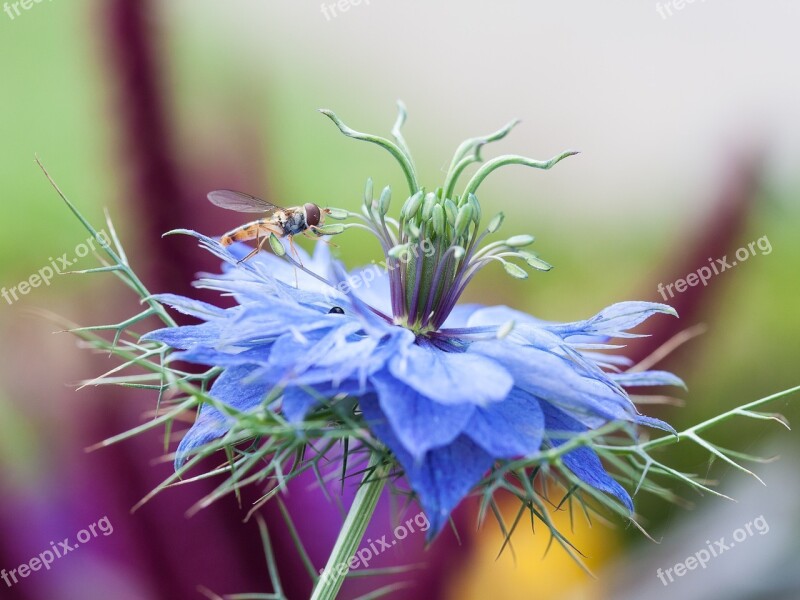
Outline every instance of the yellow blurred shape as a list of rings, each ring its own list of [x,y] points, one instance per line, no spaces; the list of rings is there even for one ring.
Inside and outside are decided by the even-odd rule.
[[[450,586],[446,596],[447,600],[598,600],[604,597],[600,584],[582,569],[555,539],[545,555],[551,537],[548,529],[538,518],[534,525],[536,533],[531,532],[530,513],[525,511],[511,539],[516,555],[516,564],[507,545],[500,558],[496,558],[505,538],[491,512],[477,536],[472,552]],[[571,525],[569,510],[565,506],[560,511],[550,511],[550,518],[557,528],[583,555],[583,562],[591,572],[597,574],[601,566],[613,558],[619,549],[619,531],[605,524],[592,514],[591,527],[579,503],[573,502],[573,517]],[[500,504],[500,510],[507,527],[511,527],[519,509],[519,502],[513,498],[505,498]]]

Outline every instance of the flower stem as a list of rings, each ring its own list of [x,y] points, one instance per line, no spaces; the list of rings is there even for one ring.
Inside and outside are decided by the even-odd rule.
[[[386,478],[385,466],[382,465],[380,456],[373,452],[363,478],[327,563],[324,571],[314,589],[311,600],[335,600],[349,569],[342,566],[348,564],[355,554],[371,519],[385,484]]]

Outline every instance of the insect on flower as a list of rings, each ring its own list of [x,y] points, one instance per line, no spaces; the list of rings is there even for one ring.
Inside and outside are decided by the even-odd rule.
[[[168,487],[214,453],[224,450],[230,466],[207,473],[229,472],[228,479],[196,505],[198,509],[255,481],[267,485],[253,512],[311,466],[322,488],[328,484],[318,462],[340,462],[342,483],[356,468],[364,475],[322,577],[315,577],[314,599],[334,599],[343,581],[367,526],[388,481],[405,480],[391,491],[417,498],[427,520],[426,540],[432,541],[451,520],[451,513],[469,493],[481,495],[480,523],[490,507],[497,517],[507,544],[526,507],[573,558],[580,559],[549,517],[550,509],[571,511],[575,499],[588,517],[598,504],[635,523],[633,496],[621,483],[674,501],[672,490],[648,479],[652,473],[673,477],[699,490],[721,495],[699,480],[653,459],[648,452],[688,438],[730,465],[754,475],[734,459],[748,456],[721,449],[699,436],[702,431],[735,415],[785,422],[777,415],[752,410],[800,387],[751,402],[678,433],[668,423],[639,413],[631,389],[686,385],[674,374],[635,364],[616,352],[643,322],[657,315],[678,315],[671,306],[647,301],[619,301],[584,319],[568,322],[545,321],[509,306],[459,302],[466,287],[481,269],[499,262],[512,278],[525,279],[529,269],[547,272],[552,266],[525,248],[535,243],[532,235],[518,234],[481,243],[503,226],[503,212],[482,223],[478,189],[489,173],[510,164],[547,170],[576,152],[565,151],[545,161],[505,154],[484,162],[458,194],[458,178],[470,164],[481,163],[480,147],[506,137],[516,121],[491,134],[468,139],[457,148],[443,185],[430,191],[419,184],[411,156],[400,130],[406,111],[400,103],[392,140],[352,130],[330,111],[322,110],[346,136],[388,149],[401,166],[410,190],[396,218],[389,216],[391,190],[387,185],[376,199],[371,178],[367,180],[361,213],[310,204],[284,209],[244,193],[211,191],[209,201],[228,210],[263,213],[263,217],[232,230],[217,240],[186,228],[168,232],[192,235],[207,250],[226,263],[218,274],[204,273],[194,286],[232,297],[236,303],[226,307],[172,294],[150,294],[130,268],[109,221],[115,248],[102,245],[113,264],[83,272],[116,270],[150,307],[120,324],[72,329],[94,347],[125,358],[126,363],[87,383],[143,386],[140,373],[128,379],[116,375],[122,367],[146,364],[160,394],[175,389],[175,406],[155,420],[102,443],[107,445],[169,421],[196,405],[198,416],[175,450],[175,473],[141,502]],[[292,246],[295,262],[277,239],[302,233],[310,237],[341,233],[350,228],[368,229],[380,244],[385,261],[349,273],[322,243],[310,255]],[[494,498],[498,492],[516,497],[522,504],[513,525],[506,529]],[[139,336],[127,327],[155,314],[166,326]],[[639,427],[657,428],[672,435],[640,443]],[[166,305],[201,322],[178,326],[165,310]],[[169,366],[177,360],[210,367],[195,375]],[[232,243],[254,239],[257,247],[246,256]],[[565,493],[558,505],[547,496],[551,481]],[[61,196],[98,241],[100,236],[59,190]],[[321,225],[323,214],[334,220],[356,219],[360,222]],[[113,342],[95,334],[96,330],[117,330]],[[140,343],[117,344],[123,330]],[[366,468],[347,458],[368,455]],[[274,253],[258,254],[267,239]]]
[[[324,214],[330,214],[330,209],[323,209],[313,203],[307,203],[302,206],[283,208],[251,195],[230,190],[215,190],[208,194],[209,201],[218,207],[244,213],[265,213],[264,217],[247,223],[225,233],[220,239],[221,245],[228,246],[235,242],[256,239],[256,246],[242,261],[247,260],[258,253],[272,234],[279,238],[287,237],[294,253],[293,236],[301,233],[312,238],[308,231],[319,234]]]
[[[491,159],[476,171],[458,194],[458,179],[466,167],[480,161],[479,148],[504,137],[517,121],[490,135],[470,139],[457,149],[443,185],[430,191],[418,184],[413,161],[398,130],[394,131],[398,143],[350,129],[329,111],[323,111],[347,136],[384,146],[398,160],[410,189],[397,218],[390,217],[391,190],[387,185],[376,199],[372,179],[367,179],[361,213],[331,207],[325,214],[332,219],[358,221],[321,227],[312,225],[323,214],[314,204],[288,211],[245,195],[217,191],[208,196],[214,204],[237,211],[269,211],[271,215],[226,234],[220,242],[188,230],[175,231],[195,236],[203,246],[233,267],[206,278],[199,285],[235,295],[239,304],[226,310],[167,294],[155,298],[205,322],[149,332],[142,339],[172,346],[173,358],[223,369],[208,391],[215,400],[242,413],[268,410],[284,423],[299,425],[323,411],[343,409],[339,399],[357,406],[350,418],[389,454],[430,518],[429,540],[442,531],[456,505],[489,475],[501,481],[514,461],[537,461],[537,455],[617,423],[626,423],[635,437],[637,426],[649,426],[675,433],[669,424],[640,414],[625,387],[684,384],[678,377],[663,371],[620,372],[619,360],[603,352],[615,348],[608,340],[636,336],[631,330],[655,314],[677,314],[670,306],[648,302],[619,302],[582,321],[550,323],[509,307],[459,303],[462,293],[478,271],[499,262],[510,276],[523,280],[530,270],[547,271],[552,267],[526,248],[534,243],[533,235],[519,234],[481,244],[503,226],[502,212],[482,224],[482,207],[476,195],[483,179],[502,166],[516,164],[547,170],[576,152],[567,150],[544,161],[511,154]],[[307,230],[327,232],[353,228],[365,229],[374,235],[384,253],[385,272],[357,271],[374,279],[370,285],[348,285],[348,271],[321,245],[297,263],[281,252],[256,256],[242,265],[241,252],[226,249],[232,241],[257,238],[292,235]],[[631,495],[606,471],[599,454],[585,444],[565,450],[559,462],[567,489],[575,484],[624,514],[634,509]],[[178,445],[175,466],[180,473],[210,441],[240,434],[236,419],[215,406],[203,405],[197,420]],[[295,286],[291,285],[288,262],[295,266]],[[519,480],[530,480],[530,472],[520,473]],[[525,489],[522,502],[534,502]],[[419,247],[433,248],[433,252],[414,252]],[[300,285],[297,269],[306,275]],[[494,486],[482,488],[490,496]]]

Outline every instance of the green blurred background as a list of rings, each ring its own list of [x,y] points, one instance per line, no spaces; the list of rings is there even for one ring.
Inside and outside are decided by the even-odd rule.
[[[712,247],[717,258],[766,235],[774,251],[753,258],[679,298],[687,315],[670,333],[703,322],[708,331],[681,348],[663,364],[686,379],[685,407],[645,407],[679,429],[748,401],[798,384],[798,302],[800,155],[800,79],[795,76],[800,8],[788,2],[755,5],[742,0],[688,4],[663,19],[656,3],[530,2],[344,2],[331,17],[333,2],[179,1],[140,4],[149,52],[168,139],[131,140],[137,135],[135,76],[125,75],[125,2],[51,0],[33,4],[14,18],[0,12],[0,286],[12,287],[87,238],[34,163],[37,154],[66,194],[98,225],[107,207],[133,261],[156,292],[183,288],[193,275],[170,270],[175,255],[157,236],[149,217],[161,207],[170,217],[187,215],[208,234],[218,234],[237,222],[207,206],[204,190],[234,186],[289,206],[307,201],[356,208],[366,177],[401,192],[403,178],[385,153],[342,137],[315,108],[331,108],[357,130],[388,133],[398,97],[410,108],[406,134],[426,186],[439,185],[452,152],[462,139],[494,130],[516,116],[524,121],[509,137],[484,153],[514,152],[545,159],[568,147],[582,152],[546,173],[513,167],[490,178],[481,191],[484,213],[506,212],[505,232],[536,234],[536,250],[557,268],[521,283],[488,268],[469,290],[467,300],[513,305],[547,319],[577,320],[624,299],[660,300],[656,288],[706,264]],[[29,311],[42,308],[84,323],[127,317],[134,303],[111,277],[60,277],[11,305],[0,299],[0,489],[17,509],[4,508],[6,522],[35,523],[41,515],[20,498],[45,496],[69,515],[80,511],[82,490],[75,480],[104,479],[109,464],[81,453],[101,433],[85,424],[95,413],[67,386],[98,371],[72,340]],[[577,535],[594,554],[589,563],[604,574],[593,584],[554,551],[542,560],[542,547],[521,530],[516,565],[506,556],[494,563],[498,540],[492,524],[463,553],[444,587],[452,598],[481,598],[490,589],[494,598],[558,598],[577,585],[576,597],[624,597],[609,581],[640,581],[661,588],[653,569],[633,575],[620,566],[660,551],[635,531],[598,527]],[[712,473],[753,501],[751,510],[725,518],[719,536],[761,513],[796,515],[798,502],[776,509],[799,485],[796,436],[778,427],[733,420],[722,427],[714,440],[740,450],[783,455],[764,488],[721,467]],[[25,597],[101,598],[111,572],[135,598],[165,598],[152,575],[148,583],[120,558],[113,566],[86,566],[94,591],[37,595],[49,572],[7,591]],[[723,501],[702,497],[690,512],[637,496],[637,510],[650,530],[667,539],[684,522],[708,523]],[[150,146],[181,179],[181,200],[166,194],[146,197],[139,163]],[[341,256],[350,267],[379,257],[369,238],[349,233],[337,239]],[[736,576],[765,580],[776,564],[753,567],[742,548],[740,557],[713,566],[736,586]],[[706,473],[707,458],[681,443],[670,460],[689,471]],[[751,546],[780,558],[799,549],[772,533]],[[738,597],[702,595],[700,581],[716,576],[709,570],[673,584],[689,597]],[[147,399],[101,427],[110,434],[138,421]],[[0,568],[20,557],[6,530]],[[797,421],[798,405],[781,401],[774,408]],[[798,533],[797,516],[772,526]],[[139,458],[144,470],[159,453],[157,447]],[[46,529],[33,541],[43,547],[56,532]],[[62,478],[84,460],[80,478]],[[763,591],[745,597],[783,597]]]

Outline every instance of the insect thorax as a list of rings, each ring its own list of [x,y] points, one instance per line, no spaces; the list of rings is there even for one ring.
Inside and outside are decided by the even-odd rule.
[[[285,212],[285,219],[282,223],[282,226],[286,235],[295,235],[301,233],[307,229],[306,220],[302,210],[298,210],[287,214]]]

